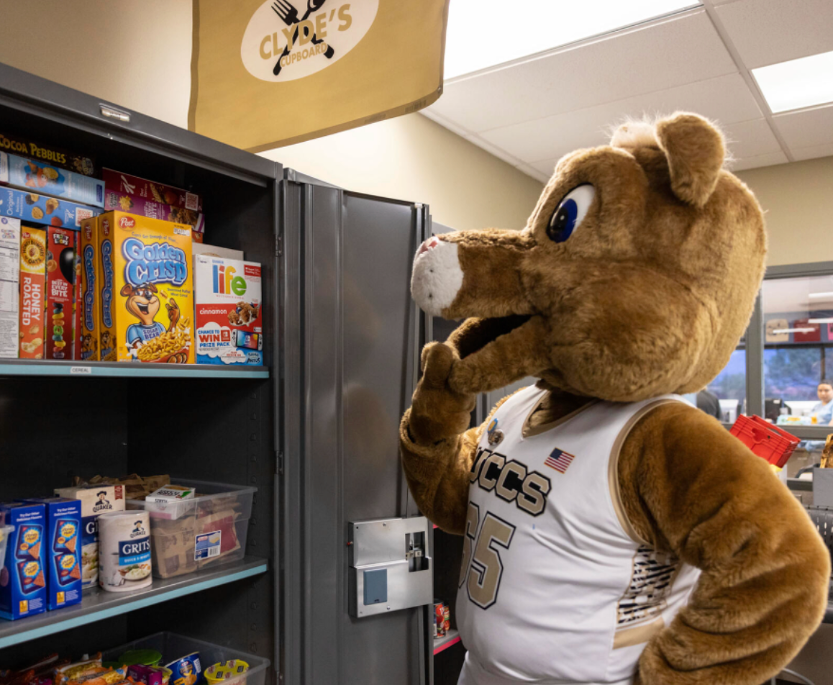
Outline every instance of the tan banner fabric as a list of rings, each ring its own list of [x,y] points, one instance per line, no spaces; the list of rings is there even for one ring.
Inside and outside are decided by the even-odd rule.
[[[193,51],[189,129],[237,147],[255,152],[288,145],[419,110],[433,103],[442,92],[447,0],[193,0]]]

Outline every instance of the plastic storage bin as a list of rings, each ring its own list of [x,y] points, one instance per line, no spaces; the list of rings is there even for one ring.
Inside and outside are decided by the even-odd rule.
[[[128,650],[145,649],[155,649],[162,654],[161,667],[192,653],[199,653],[202,672],[215,663],[223,663],[233,659],[244,660],[249,666],[248,671],[241,675],[219,682],[223,684],[265,684],[266,671],[270,664],[269,660],[249,653],[169,632],[161,632],[152,635],[107,651],[103,655],[103,661],[117,661],[120,655]],[[203,676],[198,683],[207,683]]]
[[[798,444],[800,439],[755,415],[749,416],[742,415],[736,421],[730,431],[731,435],[735,436],[755,454],[763,458],[772,465],[781,468],[785,465]]]
[[[253,495],[258,488],[172,477],[172,483],[192,487],[196,490],[195,498],[172,503],[154,503],[141,500],[126,500],[127,510],[146,509],[150,514],[153,575],[160,578],[169,578],[244,558],[249,520],[251,515]]]

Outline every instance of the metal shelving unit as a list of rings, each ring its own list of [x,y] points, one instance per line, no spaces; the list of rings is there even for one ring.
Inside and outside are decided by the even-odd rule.
[[[177,365],[142,363],[133,364],[124,362],[95,362],[36,360],[25,360],[3,359],[0,363],[0,376],[43,376],[114,377],[129,378],[133,377],[160,378],[215,378],[238,379],[269,378],[269,369],[265,367],[252,367],[242,368],[213,365]]]
[[[434,647],[433,654],[437,655],[448,648],[460,642],[461,638],[457,629],[452,629],[447,632],[445,636],[434,638]]]

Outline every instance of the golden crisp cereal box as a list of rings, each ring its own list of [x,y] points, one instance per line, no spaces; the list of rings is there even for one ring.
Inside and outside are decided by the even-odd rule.
[[[109,213],[99,216],[98,227],[98,252],[100,268],[98,275],[97,296],[99,317],[99,360],[112,362],[117,360],[116,341],[116,334],[113,297],[114,293],[114,265],[112,260],[114,227]]]
[[[112,274],[112,291],[108,293],[104,287],[101,292],[102,331],[113,331],[117,360],[156,363],[193,363],[193,305],[191,226],[115,211],[100,215],[100,222],[110,221],[112,245],[100,240],[102,273],[104,281]],[[109,310],[105,303],[111,303]]]
[[[91,217],[82,220],[78,241],[79,254],[76,287],[78,291],[76,307],[81,309],[76,312],[79,323],[79,331],[76,342],[75,359],[85,361],[96,361],[100,359],[99,346],[99,308],[97,295],[99,274],[98,241],[98,217]]]
[[[44,291],[46,271],[46,231],[25,226],[21,230],[20,262],[19,329],[20,347],[19,354],[20,358],[43,359],[44,347],[44,306],[45,300]]]

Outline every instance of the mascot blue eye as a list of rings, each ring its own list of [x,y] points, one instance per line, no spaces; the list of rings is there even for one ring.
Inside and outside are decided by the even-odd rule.
[[[584,184],[574,188],[562,199],[552,215],[546,231],[549,238],[557,243],[566,242],[584,218],[595,196],[594,186],[590,184]]]

